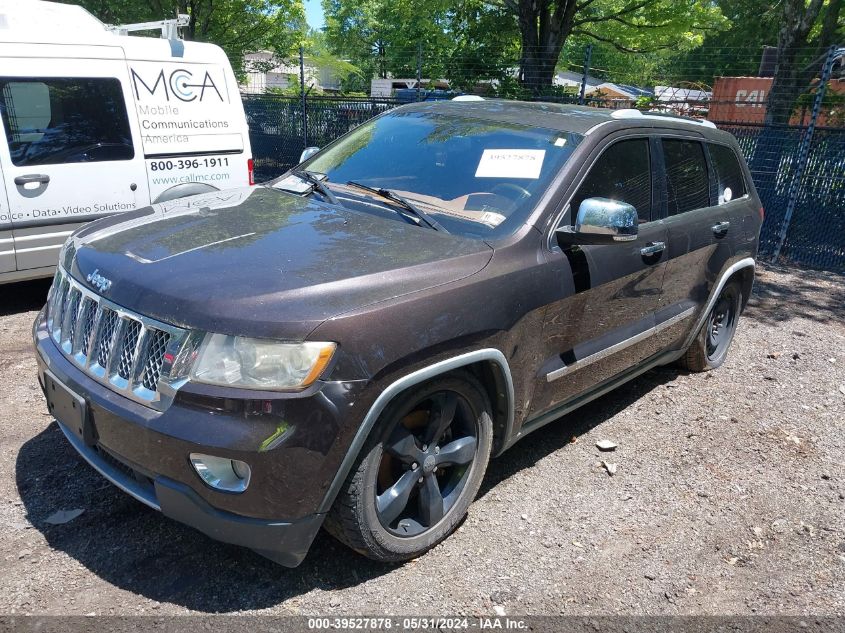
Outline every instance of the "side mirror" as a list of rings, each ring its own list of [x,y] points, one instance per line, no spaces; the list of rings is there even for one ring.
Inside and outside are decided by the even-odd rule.
[[[314,146],[309,146],[304,149],[301,154],[299,159],[299,163],[303,162],[318,152],[321,148]]]
[[[638,231],[638,216],[635,207],[624,202],[603,198],[596,197],[583,200],[578,209],[575,226],[564,226],[557,229],[556,234],[558,244],[563,247],[575,244],[608,244],[636,240]]]

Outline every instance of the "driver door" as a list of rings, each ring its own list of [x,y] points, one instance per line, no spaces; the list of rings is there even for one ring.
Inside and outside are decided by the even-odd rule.
[[[546,359],[538,377],[531,416],[539,415],[601,384],[659,351],[655,338],[650,335],[655,326],[655,312],[659,303],[667,260],[666,253],[668,234],[665,224],[659,217],[659,184],[654,176],[652,143],[648,137],[627,137],[603,147],[570,202],[570,209],[563,217],[561,224],[573,224],[579,204],[587,198],[606,198],[630,204],[636,208],[638,217],[638,234],[636,240],[598,245],[578,245],[552,249],[551,258],[566,258],[558,266],[564,276],[560,282],[561,296],[546,312],[543,334]]]
[[[93,54],[85,47],[68,47],[66,58],[24,57],[0,70],[0,109],[5,135],[0,152],[0,160],[8,202],[18,270],[46,267],[56,265],[58,252],[68,235],[82,223],[113,213],[131,210],[149,203],[143,153],[138,140],[137,118],[129,116],[126,104],[131,103],[126,66],[121,49],[114,47],[97,47],[97,57],[111,56],[115,59],[78,59]]]

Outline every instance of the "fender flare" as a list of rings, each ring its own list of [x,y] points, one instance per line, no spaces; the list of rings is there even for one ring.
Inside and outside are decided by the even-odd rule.
[[[685,350],[689,348],[702,328],[707,317],[717,300],[719,295],[729,279],[737,272],[748,267],[752,268],[752,272],[756,271],[756,264],[754,259],[749,256],[734,263],[725,270],[720,277],[718,282],[711,293],[705,308],[700,313],[698,319],[685,340],[681,349]]]
[[[327,513],[331,507],[376,422],[389,403],[400,393],[411,387],[456,369],[482,361],[492,361],[501,368],[506,384],[508,403],[508,414],[505,431],[505,440],[511,433],[513,428],[515,395],[513,381],[509,366],[503,352],[494,348],[485,348],[446,359],[412,372],[391,383],[378,397],[368,411],[358,429],[317,511],[319,513]]]

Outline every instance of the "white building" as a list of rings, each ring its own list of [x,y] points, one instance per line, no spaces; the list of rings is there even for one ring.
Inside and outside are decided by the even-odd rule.
[[[260,51],[253,53],[249,53],[244,56],[244,69],[246,73],[246,79],[241,85],[242,92],[250,94],[262,94],[271,88],[284,90],[291,87],[298,88],[300,84],[300,66],[297,58],[285,60],[268,51]],[[309,88],[332,92],[340,90],[340,79],[332,68],[320,66],[312,62],[306,57],[304,67],[306,90]]]

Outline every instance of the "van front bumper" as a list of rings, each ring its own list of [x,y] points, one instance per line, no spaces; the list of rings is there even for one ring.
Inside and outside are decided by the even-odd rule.
[[[202,394],[184,398],[178,397],[165,412],[155,411],[118,394],[92,378],[64,356],[49,335],[43,310],[33,327],[40,385],[44,391],[52,380],[84,400],[88,430],[81,434],[70,420],[57,419],[58,425],[74,449],[107,480],[148,506],[219,541],[245,546],[280,564],[292,567],[298,565],[304,558],[325,517],[320,509],[356,429],[357,404],[354,400],[364,386],[361,381],[339,383],[325,382],[316,394],[300,398],[281,394],[278,400],[244,401]],[[248,488],[239,494],[212,489],[202,481],[189,461],[192,452],[245,461],[253,469]],[[202,403],[220,403],[217,407]]]

